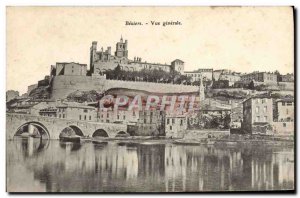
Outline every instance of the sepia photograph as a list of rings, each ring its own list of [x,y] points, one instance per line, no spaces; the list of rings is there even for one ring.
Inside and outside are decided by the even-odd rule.
[[[94,6],[87,7],[49,6],[6,6],[6,13],[6,170],[6,191],[10,193],[51,193],[86,193],[148,193],[273,192],[295,192],[296,180],[295,147],[296,143],[295,96],[295,9],[291,6],[181,6],[172,7],[146,6],[118,6],[114,7]]]

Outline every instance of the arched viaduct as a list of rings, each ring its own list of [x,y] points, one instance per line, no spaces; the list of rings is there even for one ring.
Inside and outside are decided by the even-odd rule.
[[[6,135],[7,139],[12,139],[18,130],[24,127],[28,127],[29,124],[37,128],[39,132],[44,131],[46,132],[42,135],[48,136],[49,139],[59,139],[59,135],[65,128],[69,127],[73,129],[77,135],[83,136],[88,136],[92,137],[95,135],[100,135],[104,137],[115,137],[119,134],[125,134],[127,130],[127,125],[123,124],[108,123],[92,122],[72,120],[62,119],[58,118],[46,117],[35,116],[26,114],[22,114],[6,113]]]

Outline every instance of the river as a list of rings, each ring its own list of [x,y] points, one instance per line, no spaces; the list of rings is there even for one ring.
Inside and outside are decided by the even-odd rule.
[[[178,145],[171,143],[157,143],[147,142],[133,143],[113,141],[97,144],[91,142],[82,144],[68,143],[63,143],[57,140],[47,140],[14,138],[16,139],[7,142],[7,156],[6,160],[7,182],[7,191],[12,192],[118,192],[171,192],[226,191],[248,191],[281,190],[294,189],[294,148],[253,146],[239,147],[233,146],[227,147]]]

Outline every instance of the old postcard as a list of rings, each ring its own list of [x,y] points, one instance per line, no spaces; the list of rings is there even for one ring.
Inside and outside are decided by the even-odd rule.
[[[7,66],[6,111],[6,191],[11,192],[241,192],[274,191],[295,192],[295,150],[294,49],[294,7],[7,7]]]

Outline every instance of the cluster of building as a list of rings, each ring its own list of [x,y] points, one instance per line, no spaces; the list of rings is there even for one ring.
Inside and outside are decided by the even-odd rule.
[[[214,118],[223,119],[230,114],[230,124],[231,128],[240,128],[248,133],[267,134],[293,134],[294,128],[294,101],[290,99],[288,100],[278,100],[268,97],[252,97],[245,100],[241,99],[237,101],[230,99],[227,104],[212,98],[205,98],[205,89],[203,81],[226,82],[228,86],[233,86],[239,82],[249,82],[253,81],[265,84],[283,82],[294,82],[294,74],[280,75],[278,73],[262,72],[255,72],[244,74],[224,69],[220,70],[206,69],[199,69],[196,71],[184,71],[184,62],[178,59],[174,60],[170,64],[148,63],[139,57],[134,57],[133,61],[128,58],[128,41],[122,38],[116,44],[116,50],[113,55],[109,46],[104,52],[104,50],[97,51],[97,42],[93,41],[90,50],[90,70],[88,70],[87,65],[73,62],[58,62],[55,66],[51,66],[51,70],[50,75],[41,80],[36,84],[28,86],[27,96],[35,89],[41,86],[51,85],[51,81],[54,76],[85,76],[90,75],[95,76],[100,75],[105,76],[105,72],[114,69],[118,66],[123,70],[130,71],[139,71],[143,69],[155,69],[169,72],[176,71],[191,78],[192,82],[200,81],[198,98],[197,99],[201,106],[192,113],[187,114],[173,115],[159,110],[143,111],[130,111],[120,108],[117,110],[112,109],[108,110],[99,109],[95,103],[85,104],[70,102],[65,102],[47,99],[36,100],[26,97],[20,98],[15,102],[9,105],[8,111],[19,113],[33,114],[39,116],[55,117],[60,119],[81,120],[91,122],[118,123],[127,124],[129,132],[133,135],[160,135],[174,138],[183,137],[188,133],[189,129],[196,129],[190,126],[196,123],[201,124],[201,119]],[[14,91],[7,91],[7,101],[19,97],[19,93]],[[229,128],[223,126],[222,129],[229,130]]]
[[[128,71],[139,71],[143,69],[153,69],[162,70],[168,72],[173,71],[171,70],[177,71],[183,75],[184,69],[184,62],[178,59],[171,62],[171,64],[149,63],[142,61],[142,58],[136,57],[132,60],[128,58],[128,40],[123,41],[123,38],[121,37],[120,41],[116,43],[116,50],[113,56],[111,53],[111,47],[109,47],[104,52],[102,46],[101,51],[97,51],[97,41],[92,42],[92,45],[90,49],[90,68],[92,74],[99,74],[104,73],[109,70],[112,70],[118,66],[123,70]]]
[[[123,41],[122,36],[120,41],[116,43],[116,49],[113,55],[110,46],[104,52],[103,46],[99,52],[97,49],[97,42],[93,40],[90,50],[90,70],[87,69],[87,65],[73,62],[65,63],[57,63],[51,66],[50,76],[46,76],[44,80],[39,81],[38,85],[42,85],[51,80],[51,76],[56,76],[61,75],[70,76],[103,75],[108,71],[113,70],[119,65],[122,70],[129,71],[139,71],[143,69],[147,69],[152,70],[156,69],[168,72],[172,71],[176,71],[185,76],[191,77],[191,82],[199,81],[201,77],[205,81],[223,81],[228,82],[228,86],[233,86],[237,82],[249,82],[251,81],[267,83],[288,82],[294,82],[294,74],[279,75],[275,73],[267,72],[240,73],[225,69],[215,70],[211,68],[204,68],[193,71],[185,71],[184,63],[181,59],[176,59],[169,64],[153,63],[149,63],[146,61],[142,61],[142,58],[138,57],[134,57],[133,60],[128,58],[128,40]],[[37,85],[32,85],[29,89],[35,88]]]
[[[241,87],[244,85],[253,81],[256,84],[277,85],[281,82],[281,86],[286,87],[286,84],[292,84],[287,87],[293,87],[294,79],[294,74],[292,73],[284,75],[274,72],[262,72],[242,73],[224,69],[215,70],[211,68],[202,68],[195,71],[185,71],[185,66],[183,61],[179,59],[176,59],[169,64],[151,63],[144,61],[139,57],[134,57],[133,60],[128,58],[128,42],[121,37],[120,41],[116,43],[116,49],[113,54],[110,46],[105,50],[103,50],[103,46],[99,52],[97,49],[97,42],[93,41],[90,50],[90,59],[89,70],[87,64],[84,64],[72,62],[58,62],[54,65],[51,66],[50,75],[45,76],[45,78],[32,85],[28,86],[27,96],[35,89],[38,87],[51,85],[52,80],[56,76],[74,76],[72,77],[81,76],[105,76],[105,72],[113,70],[118,66],[119,66],[121,70],[130,71],[140,71],[144,69],[152,70],[156,69],[168,72],[175,71],[190,78],[191,83],[200,81],[201,78],[205,82],[209,81],[214,83],[216,88]],[[11,99],[16,98],[15,93],[8,93],[7,102]],[[218,86],[219,83],[223,86]]]
[[[195,134],[214,130],[215,132],[222,131],[227,134],[233,129],[238,129],[239,133],[267,135],[284,135],[289,136],[294,134],[294,99],[276,99],[269,97],[262,97],[256,96],[246,99],[238,101],[233,101],[227,104],[211,98],[200,98],[201,92],[196,100],[201,101],[200,106],[191,112],[183,111],[180,113],[170,113],[166,111],[162,111],[159,107],[149,110],[142,110],[123,108],[114,109],[113,107],[102,109],[99,106],[98,102],[82,103],[54,100],[42,100],[24,99],[18,100],[9,107],[9,112],[29,114],[37,116],[50,117],[54,118],[92,122],[113,123],[126,124],[130,135],[147,136],[165,136],[171,138],[182,138],[186,136],[191,136],[191,133]],[[207,129],[204,121],[210,118],[224,121]],[[212,132],[206,137],[214,136],[214,132]]]
[[[280,82],[294,83],[294,75],[293,73],[284,75],[273,73],[275,72],[260,72],[256,71],[251,73],[245,73],[235,72],[230,70],[224,69],[219,70],[207,69],[199,69],[195,71],[184,71],[184,75],[191,78],[191,82],[196,82],[200,80],[201,77],[205,81],[215,81],[215,83],[225,83],[227,87],[232,87],[236,85],[249,83],[252,81],[256,83],[256,84],[275,85]]]
[[[243,116],[242,129],[247,132],[253,134],[276,135],[294,135],[294,99],[280,99],[276,100],[270,97],[253,97],[248,99],[243,102]]]

